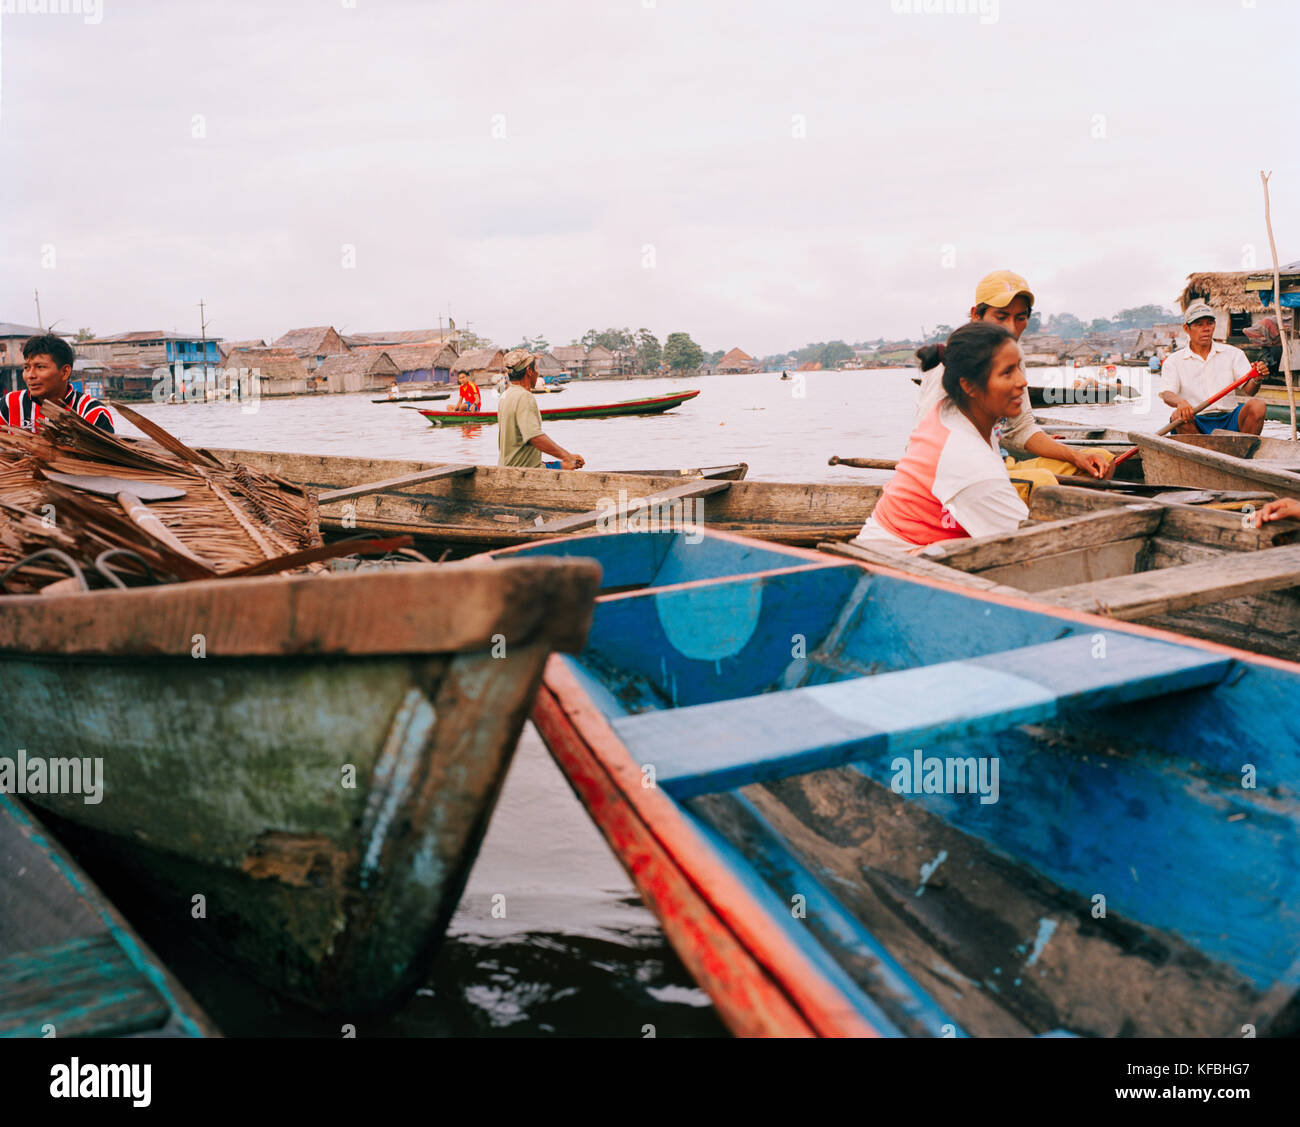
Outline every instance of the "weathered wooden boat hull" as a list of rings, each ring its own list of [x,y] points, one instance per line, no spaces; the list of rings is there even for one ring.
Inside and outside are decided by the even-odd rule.
[[[373,533],[414,535],[421,550],[466,554],[527,543],[550,534],[537,532],[537,524],[586,512],[615,508],[620,499],[654,496],[681,485],[690,475],[647,476],[635,473],[539,470],[478,466],[469,474],[359,497],[347,507],[338,503],[321,506],[321,527],[333,536]],[[811,546],[825,540],[846,540],[857,534],[881,491],[873,485],[754,482],[726,477],[735,484],[714,495],[663,506],[655,519],[663,524],[702,517],[705,526],[782,543]],[[428,468],[428,463],[237,450],[211,451],[231,463],[243,463],[313,488],[330,489],[396,477]]]
[[[940,543],[911,556],[850,545],[826,545],[827,551],[974,589],[1007,593],[1027,599],[1136,622],[1293,661],[1300,661],[1300,550],[1274,551],[1300,539],[1300,527],[1293,522],[1275,522],[1258,529],[1246,527],[1241,514],[1175,504],[1126,500],[1095,491],[1060,487],[1036,490],[1030,509],[1032,523],[1011,534]]]
[[[589,405],[541,409],[542,420],[557,421],[662,414],[699,395],[698,389],[610,404]],[[494,425],[497,421],[497,412],[444,412],[425,410],[420,412],[433,426],[464,425]]]
[[[0,856],[6,877],[0,885],[0,1037],[212,1036],[217,1033],[208,1018],[74,860],[16,799],[0,792]]]
[[[553,754],[663,925],[666,934],[734,1032],[753,1035],[1238,1036],[1247,1023],[1261,1035],[1288,1033],[1295,1027],[1300,879],[1292,863],[1298,830],[1294,785],[1300,742],[1294,711],[1300,666],[1013,599],[715,535],[692,547],[667,535],[588,537],[587,550],[604,564],[607,583],[583,654],[551,659],[533,717]],[[942,769],[937,789],[906,781],[917,746],[937,761],[1001,766],[998,801],[980,781],[964,793]],[[519,555],[578,550],[573,541],[522,548]],[[1243,762],[1257,772],[1255,789],[1241,786]]]
[[[1225,451],[1235,447],[1233,440],[1244,436],[1188,436],[1166,437],[1132,432],[1131,437],[1140,450],[1146,480],[1176,486],[1204,489],[1247,490],[1266,490],[1280,497],[1300,497],[1300,456],[1284,461],[1255,457],[1250,458],[1238,457]],[[1278,451],[1269,439],[1270,445],[1261,447],[1270,451]]]
[[[417,983],[456,905],[550,650],[581,644],[598,571],[578,560],[559,570],[504,570],[476,563],[309,578],[230,580],[66,597],[10,598],[0,619],[0,730],[29,757],[75,755],[103,763],[103,801],[87,804],[82,794],[29,794],[30,801],[94,836],[95,853],[128,865],[172,919],[192,919],[195,938],[247,967],[262,983],[322,1009],[385,1008]]]

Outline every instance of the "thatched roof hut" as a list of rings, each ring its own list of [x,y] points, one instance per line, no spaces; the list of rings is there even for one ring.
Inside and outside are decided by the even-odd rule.
[[[399,372],[398,365],[383,351],[360,352],[327,356],[320,364],[315,373],[317,379],[324,379],[329,393],[346,393],[380,389],[393,386]]]
[[[274,348],[260,349],[236,349],[227,356],[225,362],[227,367],[258,372],[257,394],[268,396],[302,394],[311,390],[306,362],[291,348]]]
[[[1263,313],[1264,308],[1256,291],[1248,290],[1245,285],[1248,279],[1259,274],[1258,270],[1231,272],[1204,272],[1189,274],[1186,286],[1178,298],[1180,309],[1185,311],[1193,300],[1203,300],[1219,313]]]
[[[412,345],[388,347],[385,352],[397,366],[398,370],[404,374],[420,372],[429,373],[424,378],[432,380],[435,370],[450,370],[458,358],[456,349],[450,345],[433,345],[427,346]]]
[[[758,366],[753,358],[736,346],[726,353],[718,363],[717,368],[718,373],[749,373],[755,371]]]
[[[505,373],[504,354],[501,349],[480,349],[467,352],[458,357],[451,367],[451,375],[457,378],[462,371],[469,373],[476,383],[491,382]]]
[[[309,366],[314,366],[313,358],[348,352],[348,347],[332,326],[317,326],[290,330],[275,341],[272,347],[293,349],[299,356],[309,360]]]

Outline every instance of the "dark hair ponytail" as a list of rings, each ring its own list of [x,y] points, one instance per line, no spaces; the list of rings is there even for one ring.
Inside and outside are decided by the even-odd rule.
[[[944,361],[945,346],[942,342],[938,344],[924,345],[915,351],[915,356],[920,362],[920,368],[921,372],[930,371]]]
[[[1012,333],[1000,324],[975,320],[962,325],[951,334],[944,349],[945,370],[942,380],[945,393],[960,408],[965,408],[969,398],[960,385],[963,378],[983,391],[987,386],[994,356],[1006,341],[1015,339]]]

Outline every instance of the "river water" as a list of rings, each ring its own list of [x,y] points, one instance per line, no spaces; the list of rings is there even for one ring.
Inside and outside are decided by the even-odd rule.
[[[695,986],[529,724],[526,728],[469,884],[427,982],[400,1012],[358,1024],[358,1036],[529,1035],[618,1036],[700,1036],[726,1033],[705,994]],[[826,466],[829,455],[893,458],[901,454],[911,428],[916,396],[910,370],[800,373],[784,383],[777,374],[582,382],[541,398],[542,409],[619,400],[698,386],[701,395],[664,416],[551,423],[546,430],[559,444],[585,457],[588,469],[674,468],[745,461],[754,480],[884,481],[886,474]],[[246,404],[146,405],[142,411],[190,445],[495,464],[496,427],[433,428],[415,411],[351,395],[267,400]],[[288,1006],[212,962],[176,937],[149,927],[144,933],[227,1035],[339,1035],[339,1025]],[[1168,419],[1168,409],[1141,399],[1125,404],[1057,409],[1054,415],[1099,425],[1154,431]],[[1034,383],[1057,384],[1065,375],[1051,368],[1029,373]],[[1126,382],[1146,388],[1144,370],[1122,369]],[[492,914],[496,894],[504,895],[505,918]]]

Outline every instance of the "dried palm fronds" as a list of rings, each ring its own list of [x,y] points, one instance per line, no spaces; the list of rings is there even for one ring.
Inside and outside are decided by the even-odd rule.
[[[321,546],[315,501],[294,484],[244,466],[228,466],[213,456],[194,451],[150,421],[147,428],[152,439],[130,440],[95,429],[73,413],[51,404],[38,434],[0,426],[0,573],[32,552],[56,546],[89,572],[97,556],[107,549],[126,548],[138,555],[159,580],[183,580],[228,575]],[[139,487],[157,484],[185,491],[184,497],[150,503],[147,510],[201,563],[185,556],[132,520],[115,499],[48,480],[46,472],[116,478]],[[6,582],[7,591],[36,590],[64,574],[44,560],[23,568]],[[145,568],[118,560],[117,568],[143,581]]]

